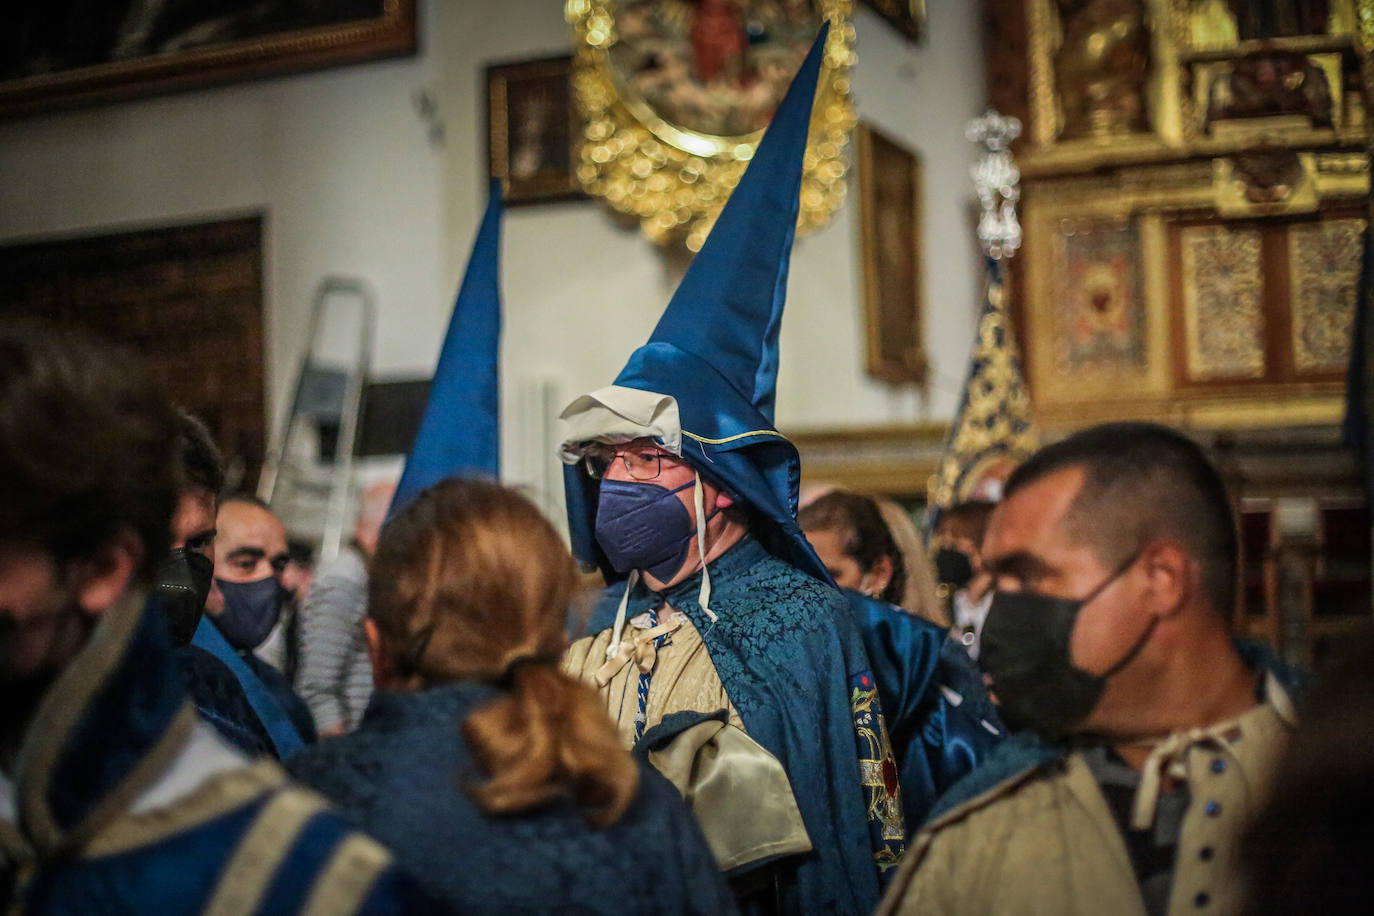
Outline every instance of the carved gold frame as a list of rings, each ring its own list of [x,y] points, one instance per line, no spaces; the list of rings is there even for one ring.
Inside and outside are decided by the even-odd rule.
[[[379,15],[359,20],[343,20],[309,28],[277,31],[180,51],[149,54],[0,82],[0,117],[53,110],[273,76],[387,57],[414,54],[417,46],[416,0],[382,0]]]
[[[572,28],[577,49],[574,61],[573,94],[585,119],[577,176],[587,194],[602,199],[614,210],[638,221],[644,234],[657,244],[684,243],[690,251],[699,250],[723,205],[752,157],[763,131],[732,137],[700,133],[662,119],[647,105],[623,94],[610,68],[608,50],[617,40],[614,29],[615,0],[566,0],[565,15]],[[798,229],[801,234],[823,226],[846,200],[847,149],[857,118],[851,96],[849,72],[855,59],[851,0],[817,0],[822,15],[831,21],[805,160]]]
[[[1058,140],[1060,115],[1054,70],[1054,55],[1060,39],[1054,0],[1026,0],[1029,36],[1027,54],[1030,122],[1026,134],[1028,143],[1019,160],[1024,178],[1074,173],[1110,165],[1164,162],[1194,155],[1225,155],[1250,147],[1258,140],[1274,140],[1264,131],[1205,137],[1196,130],[1195,101],[1184,89],[1190,65],[1217,55],[1216,49],[1192,46],[1188,17],[1193,0],[1142,0],[1152,33],[1152,77],[1146,88],[1153,129],[1149,132],[1105,138]],[[1304,53],[1354,54],[1374,48],[1374,0],[1331,0],[1341,34],[1328,37],[1268,40],[1262,44],[1280,50],[1290,49]],[[1283,130],[1281,146],[1362,147],[1366,141],[1366,124],[1338,122],[1334,129]],[[1332,86],[1339,100],[1339,86]]]

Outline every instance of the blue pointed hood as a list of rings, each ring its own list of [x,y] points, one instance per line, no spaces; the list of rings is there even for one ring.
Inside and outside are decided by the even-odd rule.
[[[675,398],[681,426],[681,456],[705,477],[711,478],[755,511],[751,531],[770,552],[824,581],[831,580],[795,521],[801,462],[794,446],[774,428],[779,336],[791,250],[798,216],[804,154],[818,78],[830,23],[825,23],[774,116],[752,160],[646,344],[633,353],[614,385]],[[598,485],[572,465],[564,469],[573,553],[614,576],[593,535]]]
[[[422,491],[447,477],[461,475],[499,477],[499,352],[501,325],[500,272],[500,237],[502,206],[500,183],[493,180],[486,212],[473,247],[444,341],[421,425],[387,516],[392,517]]]

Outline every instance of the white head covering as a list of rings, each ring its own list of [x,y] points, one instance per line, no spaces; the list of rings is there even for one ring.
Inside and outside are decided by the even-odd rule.
[[[579,397],[568,405],[559,417],[567,423],[566,435],[560,449],[560,459],[566,464],[574,464],[583,457],[585,443],[592,441],[616,444],[646,437],[656,439],[666,451],[681,457],[681,429],[678,405],[673,397],[626,387],[612,385]]]

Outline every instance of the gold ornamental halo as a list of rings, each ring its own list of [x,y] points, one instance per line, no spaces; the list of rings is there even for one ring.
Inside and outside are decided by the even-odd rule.
[[[683,0],[567,0],[565,14],[574,34],[573,94],[585,119],[576,174],[587,194],[603,199],[612,209],[637,219],[645,235],[661,246],[681,241],[693,252],[699,250],[726,200],[744,172],[764,132],[762,125],[740,133],[721,128],[739,113],[732,109],[715,113],[716,131],[693,128],[686,118],[672,116],[632,84],[616,65],[624,15],[659,16],[681,23],[693,6]],[[851,0],[764,0],[760,5],[768,7],[807,5],[813,11],[815,29],[827,18],[831,21],[804,160],[798,232],[805,233],[823,226],[846,200],[847,149],[856,122],[849,73],[855,59]],[[709,92],[682,72],[674,85],[670,74],[660,99],[679,97],[684,91]],[[792,75],[788,73],[767,111],[776,105]],[[798,67],[810,43],[808,38],[790,68]]]

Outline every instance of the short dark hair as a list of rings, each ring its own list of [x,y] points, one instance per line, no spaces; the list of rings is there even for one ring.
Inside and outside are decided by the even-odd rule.
[[[884,556],[890,557],[893,573],[879,598],[890,603],[900,603],[905,592],[906,572],[903,556],[875,500],[867,495],[843,490],[832,490],[815,499],[798,513],[798,522],[804,529],[838,531],[844,533],[844,553],[857,563],[862,572],[867,573]]]
[[[134,580],[149,584],[169,548],[171,524],[182,482],[176,459],[177,421],[175,411],[158,386],[142,370],[133,355],[86,338],[70,330],[17,324],[0,330],[0,541],[32,544],[48,552],[60,566],[89,557],[122,531],[131,531],[140,539],[144,553]]]
[[[184,410],[178,410],[178,454],[185,485],[189,488],[201,488],[218,497],[225,484],[225,474],[221,455],[204,423],[197,417]]]
[[[1091,546],[1103,566],[1116,567],[1152,538],[1169,537],[1183,545],[1201,565],[1204,593],[1214,610],[1228,616],[1236,595],[1238,544],[1234,510],[1221,476],[1197,443],[1167,426],[1141,422],[1120,422],[1092,427],[1042,449],[1015,470],[1006,483],[1004,499],[1052,473],[1074,467],[1083,469],[1086,477],[1065,518],[1071,538]]]

